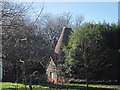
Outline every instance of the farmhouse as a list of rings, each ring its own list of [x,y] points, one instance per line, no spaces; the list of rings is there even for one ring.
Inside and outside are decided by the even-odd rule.
[[[73,30],[69,27],[64,27],[59,38],[59,39],[57,43],[54,51],[54,55],[53,56],[55,57],[50,57],[47,69],[46,68],[46,73],[48,76],[48,81],[52,82],[57,83],[57,77],[58,79],[58,81],[62,81],[63,84],[65,81],[64,77],[60,77],[62,78],[58,77],[57,76],[58,76],[56,70],[57,72],[56,67],[55,61],[57,64],[56,60],[57,62],[57,59],[60,59],[57,57],[64,57],[64,53],[62,51],[61,45],[65,45],[66,46],[68,44],[69,36],[72,31]]]

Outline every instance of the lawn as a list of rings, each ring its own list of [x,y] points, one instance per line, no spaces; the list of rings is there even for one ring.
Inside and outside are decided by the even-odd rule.
[[[57,90],[67,90],[66,87],[67,89],[67,85],[61,85],[47,84],[42,84],[40,85],[32,85],[33,89],[34,90],[56,90],[57,87],[59,88]],[[16,88],[19,90],[25,90],[25,85],[23,84],[15,83],[7,82],[4,82],[0,83],[1,87],[2,85],[2,90],[12,90]],[[111,85],[113,86],[109,85],[89,85],[89,90],[120,90],[120,87],[119,86],[115,86]],[[69,90],[85,90],[85,84],[69,84],[68,86]],[[29,85],[26,85],[27,90],[31,90],[29,88]]]

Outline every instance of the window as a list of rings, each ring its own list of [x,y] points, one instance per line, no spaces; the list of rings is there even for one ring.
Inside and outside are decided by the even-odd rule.
[[[53,74],[54,73],[50,72],[50,76],[53,81]]]

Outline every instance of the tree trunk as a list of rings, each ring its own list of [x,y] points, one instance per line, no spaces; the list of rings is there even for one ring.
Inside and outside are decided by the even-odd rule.
[[[67,90],[68,90],[68,80],[67,82]]]
[[[26,85],[26,77],[24,75],[24,80],[25,90],[27,90]]]
[[[88,90],[88,79],[86,79],[86,90]]]

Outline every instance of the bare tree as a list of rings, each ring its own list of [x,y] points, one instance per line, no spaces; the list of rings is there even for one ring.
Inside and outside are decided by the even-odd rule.
[[[72,15],[69,11],[68,13],[64,13],[56,16],[49,13],[47,14],[43,14],[41,18],[41,19],[38,20],[39,30],[35,31],[39,34],[37,35],[42,34],[43,36],[43,37],[45,40],[46,41],[49,43],[56,45],[57,40],[58,40],[61,33],[63,27],[70,26],[72,26]],[[54,39],[54,43],[53,41]]]
[[[75,19],[75,25],[78,27],[80,27],[81,24],[84,19],[83,15],[77,15]]]
[[[41,10],[39,14],[36,14],[39,16],[35,18],[37,19],[31,21],[28,17],[26,13],[30,10],[32,3],[28,6],[27,7],[22,4],[24,3],[19,3],[3,2],[2,5],[3,6],[2,13],[2,17],[0,18],[2,22],[2,33],[3,33],[2,37],[3,51],[2,55],[4,63],[11,63],[13,66],[22,61],[25,62],[27,62],[29,60],[33,60],[38,61],[38,63],[42,61],[42,59],[41,58],[46,55],[48,47],[46,42],[43,39],[41,35],[40,36],[36,36],[35,31],[37,28],[35,24],[40,16],[42,12],[43,8]],[[5,69],[3,69],[7,71],[8,69],[9,68]],[[2,66],[5,68],[8,66]],[[3,64],[6,65],[8,64]]]

